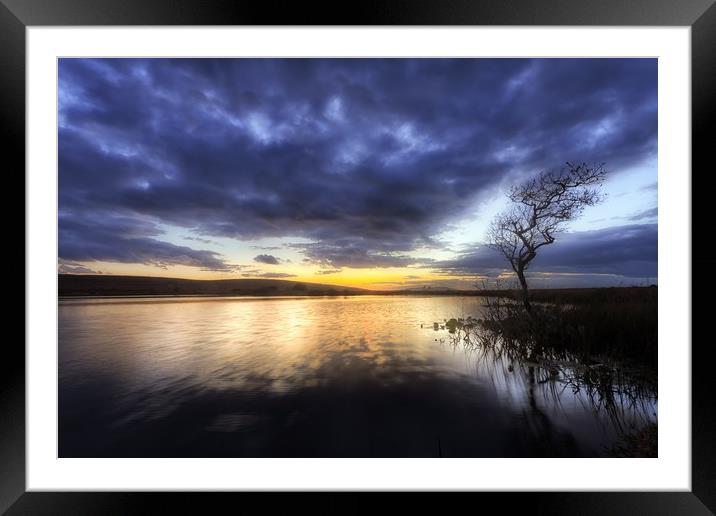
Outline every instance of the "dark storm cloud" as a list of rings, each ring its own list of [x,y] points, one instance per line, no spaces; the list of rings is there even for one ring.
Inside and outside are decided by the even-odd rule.
[[[407,249],[406,243],[380,242],[358,237],[336,238],[329,243],[292,244],[291,247],[298,249],[307,257],[303,261],[323,267],[336,268],[346,267],[361,268],[371,268],[400,267],[420,263],[427,263],[429,260],[408,256],[401,252]],[[381,250],[372,250],[376,248]]]
[[[243,277],[252,278],[277,279],[295,277],[297,275],[288,273],[268,272],[262,273],[256,272],[254,273],[246,273],[242,274]]]
[[[567,233],[560,235],[554,244],[542,248],[529,267],[530,273],[551,272],[597,274],[612,274],[629,277],[655,277],[657,273],[658,230],[656,224],[643,224],[612,227],[598,230]],[[486,246],[479,246],[476,250],[466,252],[457,259],[433,263],[432,266],[447,274],[464,275],[484,274],[509,269],[509,264],[502,255]]]
[[[641,221],[647,219],[656,218],[658,215],[658,208],[655,207],[650,209],[640,211],[633,214],[629,216],[629,220],[634,221]]]
[[[199,237],[185,236],[184,239],[187,240],[200,242],[206,244],[212,244],[217,245],[217,242],[213,241],[209,239]]]
[[[95,270],[82,265],[81,264],[60,260],[58,264],[58,273],[63,274],[96,274],[99,272]]]
[[[273,265],[277,265],[282,262],[280,259],[272,255],[266,254],[261,254],[254,257],[253,261],[260,263]]]
[[[267,272],[259,275],[259,277],[264,278],[283,278],[296,277],[296,275],[295,274],[285,273],[277,273]]]
[[[304,249],[309,260],[330,265],[371,267],[409,264],[411,259],[397,253],[428,245],[451,218],[462,213],[490,188],[507,179],[569,161],[606,162],[615,173],[656,153],[656,60],[624,59],[535,60],[513,59],[215,59],[61,59],[59,70],[59,206],[92,223],[86,230],[74,227],[71,241],[60,248],[74,256],[100,256],[109,260],[225,266],[216,254],[165,244],[157,234],[141,234],[148,222],[183,226],[203,238],[220,236],[247,239],[273,236],[306,237],[317,243]],[[132,238],[116,236],[104,223],[116,215],[137,222]],[[347,235],[358,235],[364,240],[345,251],[337,243]],[[401,242],[400,249],[386,248],[386,243]]]
[[[153,237],[162,234],[155,226],[135,220],[119,217],[111,217],[102,219],[84,220],[60,213],[59,222],[59,255],[63,260],[86,261],[107,261],[153,265],[166,268],[171,265],[185,265],[215,271],[230,271],[234,266],[227,264],[217,253],[206,250],[197,250],[184,246],[178,246]]]

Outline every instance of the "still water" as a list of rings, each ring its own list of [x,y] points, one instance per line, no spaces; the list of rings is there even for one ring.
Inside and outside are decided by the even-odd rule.
[[[81,299],[59,301],[59,456],[64,457],[418,457],[603,456],[618,442],[620,434],[656,420],[656,400],[646,395],[614,398],[610,404],[560,375],[544,374],[540,366],[502,357],[479,346],[468,346],[436,323],[454,317],[479,316],[482,309],[479,297],[362,296],[322,298],[185,298]]]

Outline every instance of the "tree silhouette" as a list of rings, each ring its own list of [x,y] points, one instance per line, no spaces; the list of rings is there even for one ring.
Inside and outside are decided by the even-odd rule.
[[[594,205],[602,201],[604,197],[600,190],[606,175],[603,164],[591,166],[584,163],[577,165],[566,162],[567,167],[557,171],[546,171],[519,185],[510,187],[507,196],[513,204],[510,208],[496,216],[488,231],[488,246],[497,250],[509,261],[520,282],[524,307],[530,315],[532,312],[525,272],[541,247],[551,244],[555,241],[555,235],[566,227],[567,223],[580,215],[585,207]]]

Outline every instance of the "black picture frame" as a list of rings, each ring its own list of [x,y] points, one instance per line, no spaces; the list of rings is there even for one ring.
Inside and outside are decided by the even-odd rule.
[[[25,29],[30,26],[95,25],[512,25],[691,26],[692,59],[692,170],[699,170],[699,189],[692,189],[692,235],[697,235],[705,226],[705,211],[709,206],[708,165],[716,121],[716,7],[713,0],[497,0],[489,2],[466,0],[415,0],[318,3],[300,2],[205,0],[0,0],[0,134],[5,145],[3,164],[15,163],[14,168],[2,167],[18,180],[25,165]],[[470,493],[472,508],[494,501],[501,512],[529,511],[539,514],[711,514],[716,511],[716,388],[709,358],[712,339],[695,337],[713,303],[699,303],[696,295],[708,288],[704,283],[692,283],[692,341],[672,345],[692,345],[692,490],[688,492],[632,492]],[[212,508],[235,503],[237,496],[250,499],[240,503],[254,502],[254,493],[85,493],[25,492],[25,352],[19,338],[6,337],[0,367],[0,514],[132,514],[150,511],[150,505],[160,504],[162,511],[213,513]],[[317,501],[311,496],[310,509],[335,513],[356,512],[369,509],[375,502],[363,499],[346,502],[346,494],[335,494]],[[692,271],[716,267],[716,258],[705,248],[692,248]],[[286,496],[261,497],[262,511],[285,503]],[[416,493],[409,502],[423,506],[425,497]],[[9,220],[16,225],[16,210]],[[18,187],[24,191],[24,180]],[[689,174],[688,170],[673,172]]]

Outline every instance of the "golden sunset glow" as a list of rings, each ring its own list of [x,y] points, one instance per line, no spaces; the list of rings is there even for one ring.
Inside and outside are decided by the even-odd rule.
[[[430,285],[436,282],[459,281],[466,280],[461,276],[443,274],[424,268],[345,268],[334,272],[308,265],[289,263],[277,266],[252,266],[250,276],[242,276],[240,271],[215,271],[201,270],[194,267],[173,265],[165,267],[150,265],[103,262],[77,263],[91,267],[99,273],[109,275],[163,277],[209,280],[238,279],[252,277],[268,279],[276,279],[352,287],[376,290],[392,290],[410,288],[420,288],[424,285]],[[469,288],[471,284],[465,284]]]

